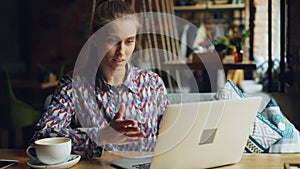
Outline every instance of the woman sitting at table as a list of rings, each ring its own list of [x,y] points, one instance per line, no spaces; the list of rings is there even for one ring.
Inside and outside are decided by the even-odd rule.
[[[66,74],[60,81],[53,95],[52,100],[37,124],[36,128],[32,141],[47,137],[68,137],[72,139],[72,151],[85,157],[100,156],[104,148],[113,151],[152,151],[158,134],[158,128],[161,118],[168,103],[167,98],[167,91],[161,78],[156,74],[148,70],[141,70],[129,64],[129,61],[134,51],[136,42],[136,36],[139,24],[132,8],[122,0],[109,0],[97,5],[96,13],[93,24],[93,34],[88,41],[82,50],[79,57],[76,62],[86,62],[74,69],[73,74]],[[84,56],[83,60],[80,56]]]

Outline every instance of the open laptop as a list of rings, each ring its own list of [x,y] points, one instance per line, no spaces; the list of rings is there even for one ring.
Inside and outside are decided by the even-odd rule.
[[[261,102],[261,97],[246,98],[233,100],[225,100],[204,102],[188,103],[169,105],[162,120],[160,131],[152,157],[125,158],[125,159],[111,161],[112,166],[120,168],[149,168],[153,169],[160,168],[208,168],[232,164],[239,162],[243,154],[247,139],[252,129],[257,112]]]

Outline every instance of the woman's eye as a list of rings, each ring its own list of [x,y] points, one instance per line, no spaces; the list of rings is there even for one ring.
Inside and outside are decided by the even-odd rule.
[[[135,39],[133,38],[129,38],[131,39],[126,40],[126,43],[129,44],[135,43]]]

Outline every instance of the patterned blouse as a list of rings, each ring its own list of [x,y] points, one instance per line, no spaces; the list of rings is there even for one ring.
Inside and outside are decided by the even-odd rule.
[[[160,120],[168,103],[166,89],[162,80],[158,75],[148,70],[143,70],[133,67],[128,64],[127,75],[123,84],[116,86],[112,86],[104,81],[101,75],[97,75],[95,82],[92,92],[87,94],[87,91],[90,91],[87,86],[83,87],[76,82],[71,74],[65,75],[60,81],[53,95],[51,103],[45,111],[38,123],[37,123],[32,141],[47,137],[68,137],[72,139],[73,153],[79,154],[86,158],[94,156],[101,156],[104,147],[107,150],[114,151],[152,151],[158,134]],[[121,145],[106,144],[105,147],[96,145],[97,139],[102,139],[97,137],[97,132],[100,128],[108,125],[118,111],[122,103],[125,103],[126,110],[123,116],[124,119],[133,119],[137,121],[141,131],[145,132],[145,137],[142,142],[138,142]]]

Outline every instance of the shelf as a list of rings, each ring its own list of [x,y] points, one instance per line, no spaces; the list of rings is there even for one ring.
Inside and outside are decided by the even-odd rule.
[[[197,5],[181,6],[174,6],[174,10],[177,11],[193,10],[205,10],[206,9],[206,5],[201,5],[197,4]]]
[[[245,9],[245,4],[243,3],[241,4],[230,4],[214,5],[207,5],[207,6],[204,4],[198,5],[200,4],[195,5],[185,6],[174,6],[174,10],[177,11],[189,11],[193,10],[191,11],[208,10],[240,10]]]
[[[245,4],[243,3],[239,4],[231,4],[215,5],[208,5],[208,9],[212,9],[216,10],[223,9],[236,10],[241,9],[239,10],[245,9]]]

